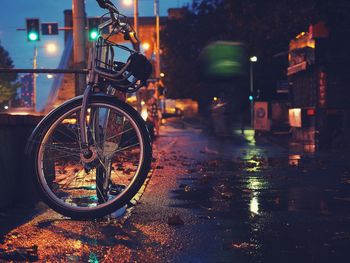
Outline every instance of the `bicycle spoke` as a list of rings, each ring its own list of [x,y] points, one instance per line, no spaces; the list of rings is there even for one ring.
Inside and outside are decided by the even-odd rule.
[[[139,143],[136,143],[136,144],[125,147],[117,150],[110,154],[112,155],[119,152],[124,151],[131,148],[135,147],[139,145]]]
[[[134,129],[132,128],[127,129],[129,130],[124,131],[112,136],[113,137],[109,137],[104,140],[107,141],[108,141],[113,139],[117,137],[122,135],[123,134],[132,130]]]
[[[80,107],[61,117],[52,126],[47,133],[42,135],[44,141],[32,141],[40,147],[42,159],[41,170],[43,180],[50,189],[49,196],[63,207],[71,209],[97,209],[119,199],[123,191],[128,191],[128,186],[134,182],[134,178],[138,176],[142,146],[138,129],[134,122],[130,122],[127,116],[111,107],[89,106],[90,118],[86,127],[87,137],[89,145],[96,153],[96,159],[86,164],[81,158],[81,134],[79,125],[64,125],[62,120],[73,119],[79,124]]]

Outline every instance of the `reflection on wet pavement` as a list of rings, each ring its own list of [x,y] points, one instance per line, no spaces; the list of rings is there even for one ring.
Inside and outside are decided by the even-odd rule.
[[[180,183],[188,185],[193,191],[189,192],[178,190],[174,192],[174,198],[182,201],[182,207],[192,209],[196,207],[199,219],[216,219],[221,225],[225,225],[225,240],[233,240],[224,246],[228,258],[237,258],[239,262],[344,262],[347,254],[347,248],[350,244],[350,164],[346,161],[348,157],[329,155],[310,154],[314,148],[306,147],[306,152],[295,153],[266,147],[258,142],[250,141],[250,147],[240,147],[240,143],[230,143],[226,140],[217,152],[212,148],[207,146],[206,152],[211,159],[198,164],[191,174],[192,181],[185,175]]]
[[[257,194],[253,194],[253,195],[250,201],[250,212],[254,214],[259,215],[259,200],[257,196],[255,195]]]
[[[15,261],[18,256],[30,260],[61,262],[235,262],[347,262],[350,239],[350,167],[349,156],[342,154],[321,154],[289,149],[273,145],[262,138],[255,138],[248,130],[245,137],[219,139],[209,137],[198,132],[182,130],[172,127],[154,143],[155,160],[153,174],[143,197],[126,221],[119,218],[107,218],[97,221],[72,221],[49,210],[8,233],[0,245],[0,261],[7,257]]]

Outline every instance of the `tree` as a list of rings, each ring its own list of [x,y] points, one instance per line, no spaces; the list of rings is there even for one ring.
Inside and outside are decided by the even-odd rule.
[[[16,90],[18,87],[18,83],[15,82],[17,78],[17,74],[0,74],[0,104],[1,104],[5,103],[11,99],[16,92]],[[13,62],[9,55],[9,54],[0,44],[0,68],[13,68]]]
[[[256,55],[259,62],[254,64],[254,88],[260,90],[263,99],[271,100],[275,94],[276,80],[285,79],[288,65],[287,55],[290,40],[303,31],[307,31],[309,25],[318,21],[324,21],[330,30],[330,42],[333,47],[332,57],[343,57],[337,61],[347,62],[350,57],[350,29],[349,25],[350,21],[350,1],[346,0],[333,1],[325,0],[211,0],[202,1],[196,0],[191,7],[187,7],[186,13],[182,19],[168,21],[164,30],[162,38],[164,54],[164,59],[167,75],[166,83],[169,91],[169,95],[176,98],[181,97],[189,97],[197,99],[201,102],[213,95],[217,88],[210,85],[194,74],[198,66],[196,62],[201,51],[208,43],[217,40],[240,41],[246,44],[248,55]],[[338,66],[339,70],[344,70],[348,71],[346,66]],[[285,56],[277,57],[275,55],[284,51]]]

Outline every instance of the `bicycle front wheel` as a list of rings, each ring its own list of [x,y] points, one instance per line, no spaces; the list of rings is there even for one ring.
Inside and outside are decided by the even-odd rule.
[[[39,128],[40,132],[36,141],[35,159],[36,177],[44,198],[50,207],[62,214],[74,218],[97,218],[105,216],[123,206],[138,192],[145,180],[149,171],[152,157],[151,145],[149,135],[145,123],[136,111],[130,105],[106,96],[91,96],[88,106],[86,119],[87,127],[87,136],[92,154],[90,159],[83,158],[79,122],[82,99],[77,99],[63,105],[59,108],[44,121]]]

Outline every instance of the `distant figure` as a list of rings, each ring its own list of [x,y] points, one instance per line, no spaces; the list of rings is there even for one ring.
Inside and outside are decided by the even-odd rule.
[[[239,118],[240,118],[240,123],[241,135],[244,135],[245,127],[245,119],[244,114],[242,111]]]
[[[155,135],[157,136],[159,135],[160,121],[160,112],[158,107],[157,100],[155,97],[152,97],[148,100],[147,105],[148,119],[153,123],[155,130]]]

